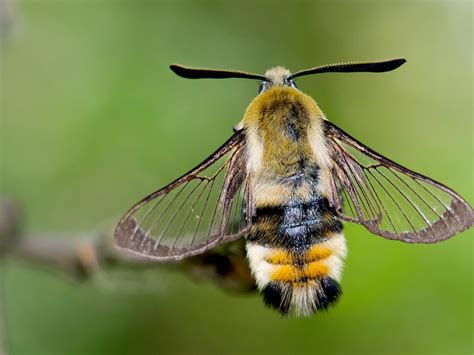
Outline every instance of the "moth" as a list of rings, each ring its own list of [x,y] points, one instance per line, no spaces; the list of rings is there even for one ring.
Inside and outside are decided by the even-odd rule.
[[[342,221],[358,223],[374,234],[388,239],[411,243],[435,243],[449,238],[474,224],[474,212],[467,202],[450,188],[432,179],[410,170],[379,154],[327,120],[317,103],[296,86],[294,79],[307,75],[326,73],[370,72],[374,73],[392,71],[406,62],[402,59],[324,65],[293,73],[282,67],[271,68],[263,75],[237,71],[196,68],[171,64],[171,71],[182,77],[191,79],[210,78],[215,79],[236,78],[260,80],[258,94],[249,105],[241,121],[234,128],[234,134],[219,148],[198,166],[171,183],[139,201],[125,214],[116,227],[115,236],[118,247],[157,261],[174,261],[205,252],[221,244],[245,237],[248,262],[264,302],[284,314],[291,312],[298,316],[306,316],[328,308],[341,294],[340,281],[346,250]]]

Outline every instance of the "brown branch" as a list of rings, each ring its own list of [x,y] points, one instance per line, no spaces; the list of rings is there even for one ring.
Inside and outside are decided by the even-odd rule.
[[[99,233],[88,233],[81,235],[76,235],[53,233],[39,233],[23,232],[21,227],[20,210],[17,204],[11,200],[0,201],[0,253],[16,259],[43,266],[50,270],[57,271],[67,275],[78,281],[85,280],[91,277],[98,271],[105,268],[124,267],[146,269],[163,269],[178,270],[185,273],[198,280],[208,280],[227,290],[238,292],[252,291],[256,288],[245,255],[245,246],[242,240],[226,244],[212,251],[174,263],[158,263],[117,249],[114,244],[113,229]]]

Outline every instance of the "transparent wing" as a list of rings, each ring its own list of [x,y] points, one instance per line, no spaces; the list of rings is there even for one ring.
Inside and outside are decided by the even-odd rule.
[[[170,184],[146,197],[131,208],[116,227],[115,236],[117,245],[135,253],[159,260],[177,260],[204,252],[222,242],[236,239],[247,233],[250,224],[247,220],[251,198],[248,179],[246,175],[245,156],[243,146],[243,132],[237,132],[220,148],[200,165]]]
[[[444,185],[401,166],[377,153],[352,137],[330,122],[325,121],[325,130],[334,162],[330,200],[340,213],[342,219],[364,225],[371,232],[389,239],[394,239],[411,243],[432,243],[446,239],[474,225],[474,212],[467,202],[455,192]]]

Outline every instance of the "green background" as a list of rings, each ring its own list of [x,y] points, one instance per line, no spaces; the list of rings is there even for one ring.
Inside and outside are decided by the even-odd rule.
[[[472,3],[459,1],[364,2],[338,1],[291,2],[271,1],[244,2],[64,1],[30,1],[16,2],[15,23],[2,43],[1,91],[2,194],[17,196],[25,208],[28,229],[73,232],[98,230],[124,212],[133,202],[197,164],[230,136],[232,126],[240,120],[249,101],[256,95],[257,83],[249,80],[187,81],[172,74],[167,65],[173,62],[201,66],[232,68],[262,73],[269,67],[282,64],[294,71],[324,63],[404,56],[409,62],[397,71],[384,74],[322,75],[298,79],[299,88],[317,100],[329,119],[376,150],[413,169],[446,183],[473,203]],[[334,310],[307,319],[287,319],[264,307],[259,295],[233,295],[203,281],[198,283],[179,273],[159,272],[151,274],[102,272],[92,281],[79,284],[26,263],[11,261],[6,264],[6,301],[7,333],[11,354],[467,354],[473,352],[473,231],[436,245],[408,245],[373,236],[358,226],[346,225],[349,251],[343,283],[344,295]]]

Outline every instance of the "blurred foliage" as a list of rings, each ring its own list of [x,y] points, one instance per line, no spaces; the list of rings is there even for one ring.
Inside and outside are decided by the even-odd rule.
[[[189,81],[174,76],[168,69],[169,62],[261,72],[273,65],[284,65],[293,70],[339,61],[406,56],[408,63],[396,72],[384,74],[339,74],[300,78],[298,86],[317,100],[329,119],[384,155],[447,184],[473,203],[472,3],[468,1],[397,1],[227,2],[89,1],[24,1],[16,3],[15,24],[2,44],[1,97],[2,194],[16,195],[26,207],[28,228],[38,230],[89,231],[125,211],[132,203],[198,163],[230,136],[232,125],[238,122],[257,89],[257,83],[243,80]],[[93,282],[78,285],[23,264],[8,264],[6,284],[8,335],[12,354],[316,354],[472,354],[473,312],[472,230],[438,245],[405,245],[372,236],[359,226],[347,225],[349,251],[343,283],[344,295],[334,310],[306,319],[287,319],[264,307],[259,296],[237,296],[174,273],[116,275],[104,273]]]

